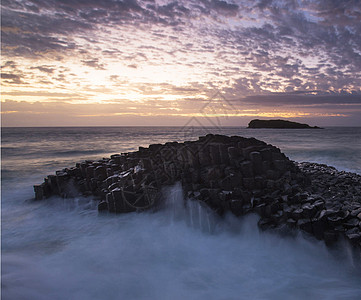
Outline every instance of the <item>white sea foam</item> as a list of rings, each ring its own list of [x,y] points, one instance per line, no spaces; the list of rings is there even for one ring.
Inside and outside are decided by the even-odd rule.
[[[32,185],[41,182],[44,176],[64,167],[71,167],[78,161],[85,159],[97,159],[116,153],[136,150],[138,146],[177,140],[181,137],[180,128],[2,128],[2,299],[195,299],[361,299],[361,274],[351,255],[346,252],[336,256],[328,251],[322,243],[301,237],[282,237],[275,233],[257,231],[257,216],[248,216],[240,219],[230,216],[219,218],[208,209],[193,201],[184,202],[179,185],[165,190],[166,203],[161,210],[151,213],[116,215],[98,215],[95,203],[88,198],[66,199],[55,198],[37,202],[27,201],[33,197]],[[292,159],[299,161],[311,161],[333,165],[340,169],[361,173],[360,141],[361,130],[344,128],[305,131],[301,130],[253,130],[236,128],[197,129],[186,139],[193,139],[210,132],[230,135],[253,136],[279,147]]]
[[[132,213],[124,215],[97,215],[90,199],[64,200],[55,198],[43,205],[28,203],[18,222],[8,226],[4,238],[2,286],[3,299],[187,299],[358,299],[361,295],[361,276],[356,267],[343,258],[338,260],[320,242],[308,241],[301,237],[281,237],[274,233],[260,233],[257,228],[257,217],[253,215],[240,219],[230,216],[219,218],[208,209],[192,201],[184,202],[180,184],[165,190],[166,203],[161,210],[151,213]]]

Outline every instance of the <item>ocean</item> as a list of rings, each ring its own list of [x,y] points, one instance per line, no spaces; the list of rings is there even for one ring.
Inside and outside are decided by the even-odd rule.
[[[279,147],[291,160],[316,162],[333,166],[340,170],[361,174],[361,128],[329,127],[321,130],[289,129],[249,129],[242,127],[225,127],[221,128],[199,127],[58,127],[54,128],[2,128],[1,161],[1,259],[2,299],[26,300],[71,299],[304,299],[361,299],[361,275],[360,266],[346,250],[341,254],[327,249],[322,242],[314,240],[300,233],[296,236],[282,236],[274,232],[260,232],[257,227],[257,216],[251,215],[239,218],[230,215],[220,218],[207,208],[193,202],[183,205],[184,198],[179,184],[163,189],[167,200],[162,209],[155,212],[131,213],[122,215],[98,214],[95,201],[91,197],[85,198],[65,199],[54,197],[41,201],[34,201],[33,185],[41,183],[44,177],[56,171],[87,159],[101,159],[112,154],[137,150],[139,146],[172,141],[194,140],[208,133],[254,137]]]

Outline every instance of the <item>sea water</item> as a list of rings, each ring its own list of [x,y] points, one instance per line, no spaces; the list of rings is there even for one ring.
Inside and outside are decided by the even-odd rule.
[[[272,232],[258,232],[256,215],[239,218],[230,215],[220,218],[209,209],[183,197],[179,182],[162,190],[166,201],[161,209],[155,212],[135,213],[120,215],[98,214],[95,201],[91,198],[62,199],[56,196],[43,201],[33,201],[33,184],[41,183],[45,176],[65,167],[71,167],[81,160],[108,157],[112,154],[137,150],[138,146],[175,141],[194,140],[207,133],[217,133],[231,135],[252,136],[279,147],[291,160],[317,162],[335,166],[340,170],[351,171],[361,174],[361,128],[328,128],[320,130],[221,128],[141,127],[95,127],[91,128],[2,128],[2,171],[1,222],[2,228],[1,247],[2,299],[306,299],[361,299],[361,274],[359,264],[348,255],[338,255],[326,248],[323,243],[304,236],[288,237]]]

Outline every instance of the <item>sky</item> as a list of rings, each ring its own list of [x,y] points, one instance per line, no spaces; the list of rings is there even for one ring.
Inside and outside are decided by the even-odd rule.
[[[186,0],[180,1],[146,0],[1,0],[1,126],[181,126],[189,124],[204,126],[246,126],[251,119],[286,119],[315,125],[332,126],[361,126],[361,0],[355,0],[247,0]]]

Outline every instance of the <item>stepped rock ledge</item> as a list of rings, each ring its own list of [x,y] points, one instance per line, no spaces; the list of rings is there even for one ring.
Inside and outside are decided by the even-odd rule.
[[[187,141],[183,143],[173,142],[151,145],[147,148],[139,147],[138,151],[113,155],[96,161],[84,161],[71,168],[66,168],[46,177],[41,185],[34,185],[35,199],[40,200],[55,195],[63,197],[92,196],[99,200],[98,210],[119,213],[139,211],[156,208],[161,202],[161,187],[181,181],[186,201],[202,201],[220,215],[230,212],[237,216],[256,212],[260,217],[258,224],[261,229],[299,229],[331,246],[340,239],[349,241],[357,252],[361,254],[361,175],[340,171],[332,167],[313,163],[297,163],[290,160],[276,147],[254,138],[249,138],[208,134],[197,141]]]

